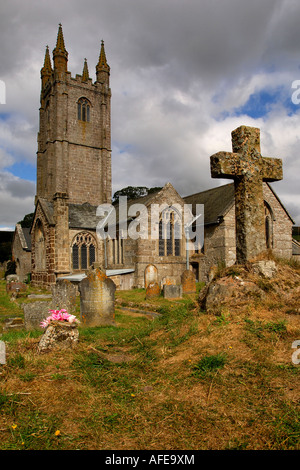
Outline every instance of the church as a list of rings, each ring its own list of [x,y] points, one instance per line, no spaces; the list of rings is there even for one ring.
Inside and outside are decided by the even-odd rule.
[[[97,234],[97,228],[103,219],[96,214],[99,205],[111,205],[112,195],[111,146],[111,104],[110,69],[102,40],[96,71],[96,82],[90,78],[86,59],[83,65],[82,74],[72,77],[68,69],[68,53],[66,49],[61,25],[59,25],[56,45],[52,60],[47,46],[43,66],[41,70],[41,86],[37,160],[37,183],[34,218],[31,228],[31,279],[34,286],[48,287],[61,277],[80,280],[91,265],[100,266],[114,281],[118,288],[144,287],[144,272],[147,265],[153,264],[157,267],[159,283],[168,277],[179,283],[182,272],[187,269],[193,270],[198,281],[207,281],[210,267],[222,263],[228,266],[235,263],[235,200],[233,183],[184,197],[168,182],[160,189],[137,200],[128,201],[128,209],[134,204],[142,204],[150,214],[152,205],[160,207],[161,211],[155,227],[156,237],[123,238],[119,217],[115,222],[115,236],[102,239]],[[269,183],[264,183],[264,198],[266,250],[271,250],[277,257],[292,258],[292,227],[294,223]],[[189,204],[195,216],[197,204],[204,205],[204,216],[201,221],[204,235],[202,242],[190,250],[186,250],[185,228],[182,212],[175,210]],[[135,217],[129,217],[121,223],[128,226]],[[115,214],[119,215],[119,206],[114,205]],[[168,226],[168,237],[163,233]]]

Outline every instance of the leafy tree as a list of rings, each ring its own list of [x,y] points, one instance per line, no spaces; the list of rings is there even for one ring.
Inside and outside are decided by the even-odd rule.
[[[162,189],[161,187],[157,187],[149,188],[143,186],[139,187],[127,186],[129,187],[127,187],[115,192],[113,196],[113,204],[117,204],[120,196],[127,196],[128,200],[137,199],[160,190]]]
[[[23,228],[30,228],[34,217],[34,213],[30,213],[30,214],[25,215],[22,221],[18,222]]]

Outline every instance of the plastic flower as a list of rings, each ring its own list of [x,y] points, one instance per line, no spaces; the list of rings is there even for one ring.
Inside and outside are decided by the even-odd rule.
[[[45,319],[40,323],[41,327],[45,328],[49,325],[51,321],[66,321],[70,323],[79,323],[79,321],[76,317],[75,315],[72,315],[68,313],[65,309],[60,309],[62,310],[48,310],[50,311],[48,312],[52,314]]]

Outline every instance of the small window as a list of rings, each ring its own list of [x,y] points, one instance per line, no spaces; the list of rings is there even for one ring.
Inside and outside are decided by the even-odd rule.
[[[89,101],[85,98],[81,98],[78,102],[77,106],[78,110],[78,120],[84,121],[86,122],[90,122],[90,105]]]

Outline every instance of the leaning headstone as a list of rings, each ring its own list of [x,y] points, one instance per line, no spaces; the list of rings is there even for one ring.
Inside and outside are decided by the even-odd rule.
[[[92,326],[115,325],[115,294],[116,286],[114,283],[101,269],[97,268],[98,269],[92,269],[87,272],[87,277],[79,283],[80,301],[80,310],[81,322],[83,326]]]
[[[145,268],[144,277],[145,288],[146,290],[149,285],[150,284],[155,283],[157,282],[158,274],[157,269],[155,265],[150,264]]]
[[[189,270],[185,270],[182,275],[181,277],[182,291],[184,293],[195,293],[196,291],[196,279],[195,274],[191,271]]]
[[[153,283],[148,284],[146,291],[146,299],[152,299],[156,298],[160,296],[161,290],[159,285],[157,282],[153,282]]]
[[[47,317],[49,316],[49,311],[51,308],[51,300],[47,301],[36,301],[31,303],[23,304],[22,305],[24,315],[24,319],[25,329],[28,330],[41,329],[40,323]]]
[[[76,308],[76,298],[77,292],[76,288],[69,280],[63,279],[58,279],[55,284],[51,286],[52,296],[52,309],[57,310],[65,309],[69,313],[74,313]]]
[[[182,286],[180,285],[169,285],[165,284],[164,287],[163,292],[164,298],[169,299],[178,299],[182,298]]]
[[[62,321],[53,321],[48,326],[44,334],[40,340],[38,347],[38,353],[47,352],[57,349],[64,349],[73,348],[77,345],[79,338],[79,334],[78,330],[77,325]]]

